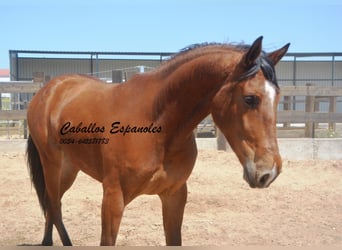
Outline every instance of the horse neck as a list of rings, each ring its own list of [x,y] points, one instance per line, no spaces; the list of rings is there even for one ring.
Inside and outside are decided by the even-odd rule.
[[[226,81],[229,74],[229,68],[223,66],[222,61],[222,55],[218,53],[213,55],[201,56],[183,64],[167,75],[160,76],[163,85],[156,99],[154,115],[154,120],[162,126],[164,132],[173,138],[185,138],[192,135],[194,129],[200,121],[204,119],[210,112],[211,101],[220,88]]]

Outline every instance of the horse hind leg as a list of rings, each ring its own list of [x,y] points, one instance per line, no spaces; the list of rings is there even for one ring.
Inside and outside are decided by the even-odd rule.
[[[55,225],[62,241],[63,245],[72,245],[62,220],[61,205],[61,199],[62,195],[71,185],[77,174],[76,170],[70,174],[68,178],[64,176],[68,175],[62,173],[62,163],[60,155],[56,151],[44,154],[50,156],[46,157],[40,155],[31,137],[29,137],[27,149],[27,155],[28,167],[30,172],[31,180],[37,192],[38,198],[46,220],[43,240],[41,245],[52,245],[53,243],[52,237],[53,225]],[[62,176],[65,177],[62,182]]]
[[[53,225],[55,225],[58,232],[60,236],[62,242],[64,246],[71,246],[72,244],[64,225],[63,220],[62,222],[61,205],[62,204],[49,201],[45,215],[46,222],[45,225],[44,237],[42,243],[43,246],[51,246],[53,242],[52,237]]]
[[[61,200],[65,192],[71,187],[75,180],[79,171],[79,170],[74,168],[70,165],[66,163],[63,163],[62,168],[60,186],[60,200]],[[72,244],[62,221],[61,207],[60,208],[60,225],[58,226],[56,225],[58,231],[61,239],[63,243],[63,245],[71,246]],[[60,205],[61,206],[61,202]]]
[[[45,216],[46,221],[44,237],[42,245],[52,245],[52,229],[54,224],[58,232],[63,245],[67,246],[71,246],[72,244],[65,227],[62,219],[61,204],[61,199],[63,195],[70,187],[74,181],[77,175],[78,170],[71,170],[66,172],[63,167],[54,166],[50,164],[48,169],[46,169],[46,173],[45,177],[46,183],[46,204],[47,204]]]
[[[55,225],[62,241],[63,245],[67,246],[71,246],[72,244],[69,237],[62,220],[61,218],[62,216],[58,208],[54,207],[54,210],[52,207],[49,202],[49,206],[45,214],[45,221],[46,219],[44,235],[42,243],[43,246],[52,246],[53,244],[52,234],[53,230],[53,225]]]
[[[52,228],[54,223],[58,232],[63,245],[67,246],[71,246],[72,244],[62,220],[61,205],[61,200],[64,194],[72,185],[76,178],[77,174],[79,170],[72,167],[68,162],[64,161],[61,166],[62,166],[59,174],[60,175],[56,174],[56,178],[47,183],[59,182],[54,184],[56,185],[51,184],[53,188],[52,188],[50,197],[50,201],[48,202],[51,206],[51,211],[46,215],[47,219],[44,240],[49,240],[51,234],[52,239]],[[57,176],[61,176],[58,179]],[[59,190],[56,188],[59,187]]]

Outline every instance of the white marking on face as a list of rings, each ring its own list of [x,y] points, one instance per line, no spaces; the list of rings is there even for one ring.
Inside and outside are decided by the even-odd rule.
[[[269,99],[272,106],[273,107],[276,95],[276,91],[275,88],[272,83],[267,80],[265,82],[265,92]]]

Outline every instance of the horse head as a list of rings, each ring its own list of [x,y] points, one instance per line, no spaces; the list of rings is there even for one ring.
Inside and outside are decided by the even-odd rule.
[[[216,95],[213,100],[211,113],[216,124],[225,136],[233,150],[236,154],[244,169],[244,178],[249,184],[252,187],[264,188],[269,186],[276,178],[280,174],[282,167],[282,162],[278,147],[276,133],[276,117],[277,107],[280,96],[280,91],[277,81],[274,67],[287,52],[289,44],[280,49],[268,54],[262,51],[262,37],[260,37],[249,47],[245,46],[241,46],[242,53],[236,68],[227,81]]]

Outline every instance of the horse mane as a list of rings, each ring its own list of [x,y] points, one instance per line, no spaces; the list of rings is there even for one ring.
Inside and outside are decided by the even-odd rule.
[[[203,44],[194,44],[186,47],[182,49],[177,53],[173,55],[167,60],[160,65],[155,71],[151,72],[153,74],[157,74],[162,79],[166,78],[173,73],[180,67],[186,63],[198,57],[208,54],[213,53],[213,46],[217,46],[221,49],[223,47],[227,47],[227,45],[215,44],[201,43]],[[154,102],[153,116],[153,120],[157,120],[163,110],[170,100],[174,98],[177,94],[178,90],[181,86],[182,82],[176,82],[163,86],[163,89],[162,89]]]
[[[202,42],[204,43],[197,43],[189,45],[181,49],[179,53],[177,54],[176,55],[176,56],[198,48],[201,48],[211,46],[216,46],[227,47],[230,45],[228,44],[219,43],[211,42],[212,43],[206,42]]]
[[[204,43],[193,44],[183,48],[177,53],[171,56],[168,60],[164,61],[161,65],[157,70],[158,71],[162,74],[162,77],[165,77],[174,71],[181,65],[199,56],[200,56],[211,53],[216,49],[219,50],[231,49],[233,48],[229,44],[211,43],[204,42]]]
[[[248,78],[254,76],[261,69],[265,78],[272,83],[279,89],[279,87],[276,76],[274,67],[267,55],[266,51],[262,51],[255,64],[244,72],[239,79],[240,82]],[[199,49],[209,47],[215,47],[221,49],[227,49],[244,52],[247,52],[250,47],[251,46],[243,43],[237,44],[225,43],[205,42],[203,43],[198,43],[190,45],[181,49],[180,52],[171,57],[166,63],[171,62],[185,55],[189,52]]]
[[[174,55],[168,60],[163,63],[155,72],[160,73],[160,77],[165,78],[169,75],[173,73],[176,69],[185,63],[190,61],[198,57],[215,52],[223,53],[227,51],[233,51],[242,53],[247,52],[251,45],[241,44],[217,43],[211,43],[205,42],[190,45],[181,49],[178,53]],[[269,81],[275,85],[278,90],[279,88],[276,78],[275,71],[274,67],[263,50],[260,55],[257,59],[254,65],[241,74],[240,78],[238,78],[239,83],[240,82],[248,78],[253,76],[262,70],[264,77]],[[171,84],[163,89],[157,98],[155,102],[153,116],[154,120],[158,118],[160,113],[165,107],[169,99],[177,93],[176,91],[179,86],[175,86],[175,84]]]

